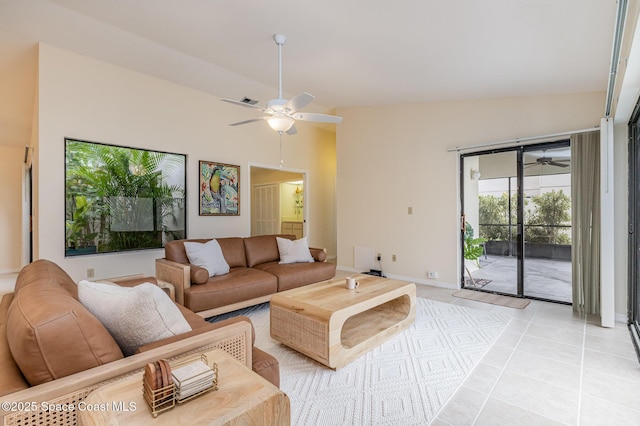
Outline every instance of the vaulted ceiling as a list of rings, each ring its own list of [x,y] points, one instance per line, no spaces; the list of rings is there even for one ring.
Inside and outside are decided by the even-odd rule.
[[[456,1],[410,0],[397,1],[329,0],[310,2],[290,0],[271,1],[255,0],[215,1],[189,0],[0,0],[0,103],[0,145],[25,145],[29,140],[36,76],[36,43],[42,42],[235,100],[247,96],[263,103],[277,95],[277,49],[271,35],[279,32],[288,38],[283,50],[283,86],[287,96],[306,91],[317,96],[314,111],[323,112],[337,107],[432,102],[468,99],[599,91],[606,91],[615,19],[616,0],[462,0]]]

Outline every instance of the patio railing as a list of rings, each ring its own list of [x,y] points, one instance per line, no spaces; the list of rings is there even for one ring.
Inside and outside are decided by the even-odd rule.
[[[571,261],[571,225],[524,225],[525,244],[524,242],[525,257],[534,258],[541,258]],[[479,236],[489,239],[485,244],[486,254],[505,256],[515,256],[517,253],[516,248],[517,226],[506,224],[487,224],[481,223],[479,226]],[[568,243],[559,243],[558,240],[563,241]]]

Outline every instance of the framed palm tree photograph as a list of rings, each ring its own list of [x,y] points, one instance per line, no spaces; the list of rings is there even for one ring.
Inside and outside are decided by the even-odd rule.
[[[202,216],[240,216],[240,166],[200,160],[199,163],[199,204],[200,202],[199,213]]]

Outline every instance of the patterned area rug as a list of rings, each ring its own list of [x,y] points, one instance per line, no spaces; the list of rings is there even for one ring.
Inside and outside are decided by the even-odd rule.
[[[264,304],[209,319],[215,321],[231,316],[243,314],[251,318],[256,330],[256,346],[277,357],[280,364],[281,388],[291,399],[291,425],[424,425],[430,422],[488,350],[511,319],[505,316],[448,304],[417,298],[416,322],[407,330],[337,371],[332,370],[271,339],[269,333],[269,304]]]

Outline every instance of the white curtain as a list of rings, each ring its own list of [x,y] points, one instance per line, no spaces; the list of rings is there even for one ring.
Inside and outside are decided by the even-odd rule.
[[[601,219],[600,210],[600,134],[596,132],[571,135],[572,223],[572,261],[573,311],[591,314],[600,314],[600,223]]]

